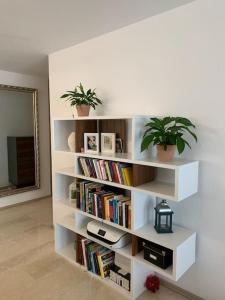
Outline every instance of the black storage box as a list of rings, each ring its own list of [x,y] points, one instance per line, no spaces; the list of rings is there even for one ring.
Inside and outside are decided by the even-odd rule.
[[[172,265],[173,259],[173,251],[170,249],[166,248],[154,243],[145,241],[144,243],[143,241],[144,253],[144,259],[154,264],[163,269],[165,269],[171,265]]]

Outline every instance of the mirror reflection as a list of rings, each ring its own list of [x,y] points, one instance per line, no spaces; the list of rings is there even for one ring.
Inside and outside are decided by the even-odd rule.
[[[38,150],[37,119],[37,91],[33,89],[0,85],[0,171],[0,196],[8,195],[40,187],[39,186]]]

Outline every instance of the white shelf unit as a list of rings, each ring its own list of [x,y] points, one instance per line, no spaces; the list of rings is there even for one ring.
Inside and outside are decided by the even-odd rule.
[[[115,250],[116,256],[126,258],[129,262],[131,277],[131,291],[128,292],[114,283],[107,279],[102,281],[118,290],[131,299],[136,299],[144,290],[144,283],[147,275],[154,272],[163,277],[176,281],[188,270],[195,261],[195,253],[196,233],[179,226],[173,226],[173,234],[157,234],[153,226],[154,217],[153,212],[157,197],[177,202],[185,199],[196,193],[198,189],[198,161],[187,161],[176,159],[172,162],[168,163],[161,163],[154,156],[154,150],[140,154],[141,139],[144,131],[144,125],[151,116],[92,116],[94,117],[58,118],[53,120],[53,129],[52,148],[53,154],[56,153],[61,156],[63,161],[64,155],[69,154],[72,162],[71,167],[54,171],[53,207],[54,215],[56,252],[72,263],[78,265],[75,260],[76,254],[74,248],[75,233],[79,234],[109,248],[110,246],[88,235],[86,231],[86,225],[91,219],[96,219],[114,227],[119,228],[131,234],[168,248],[173,251],[173,265],[164,270],[143,259],[143,251],[132,257],[131,243],[124,248]],[[131,196],[131,230],[121,226],[94,216],[78,209],[75,204],[70,203],[68,199],[68,190],[69,184],[78,178],[101,183],[118,188],[122,189]],[[113,155],[104,155],[100,153],[96,155],[78,152],[70,153],[67,144],[67,139],[70,133],[75,130],[76,122],[92,120],[98,122],[104,120],[125,120],[126,124],[126,135],[127,153],[117,153]],[[78,157],[93,158],[153,167],[157,170],[157,176],[153,181],[142,184],[138,186],[128,186],[113,182],[105,181],[99,179],[87,177],[82,174],[78,164]],[[101,280],[98,276],[91,274],[91,275]]]

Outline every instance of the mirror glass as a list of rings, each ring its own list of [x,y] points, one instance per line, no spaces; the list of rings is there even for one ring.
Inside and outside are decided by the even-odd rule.
[[[39,164],[38,141],[38,132],[37,99],[37,90],[28,88],[0,85],[0,196],[5,196],[38,188],[40,187],[39,178]]]

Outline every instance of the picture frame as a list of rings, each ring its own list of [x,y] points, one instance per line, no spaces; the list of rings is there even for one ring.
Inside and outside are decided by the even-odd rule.
[[[114,133],[101,133],[101,152],[103,153],[110,154],[114,154],[116,150],[116,134]]]
[[[99,134],[97,133],[84,133],[84,152],[86,153],[90,153],[95,154],[99,153]]]

